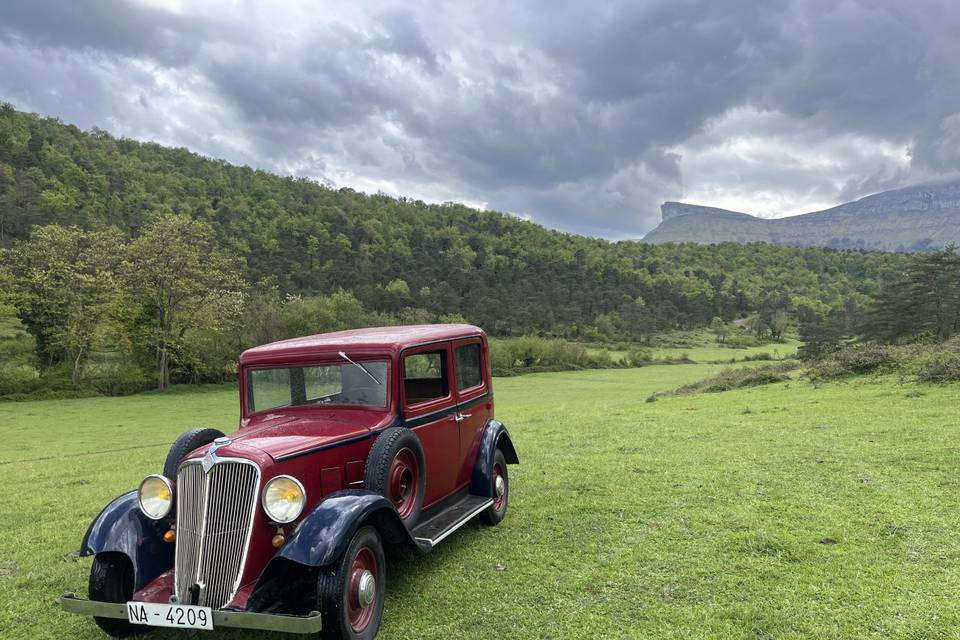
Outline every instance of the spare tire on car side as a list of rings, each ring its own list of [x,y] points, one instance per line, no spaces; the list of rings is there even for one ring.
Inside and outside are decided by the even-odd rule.
[[[366,463],[364,483],[365,488],[385,496],[395,506],[400,517],[409,530],[418,522],[423,504],[425,488],[425,459],[421,443],[415,433],[409,429],[401,427],[390,427],[381,433],[372,446]]]
[[[196,448],[212,443],[216,438],[224,437],[224,433],[217,429],[211,428],[195,428],[181,434],[174,442],[169,451],[163,469],[163,475],[171,481],[176,482],[178,466],[184,457]]]

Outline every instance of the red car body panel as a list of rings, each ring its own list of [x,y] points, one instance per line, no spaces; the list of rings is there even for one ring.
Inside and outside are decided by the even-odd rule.
[[[409,426],[422,442],[426,463],[425,510],[468,486],[484,425],[494,417],[488,342],[481,329],[470,325],[425,325],[345,331],[272,343],[245,351],[240,358],[240,387],[241,417],[238,431],[228,435],[231,442],[215,449],[218,458],[241,458],[255,462],[261,469],[260,488],[277,475],[291,475],[303,484],[308,501],[299,519],[285,526],[270,522],[258,503],[239,589],[227,607],[242,609],[262,571],[278,550],[270,543],[277,533],[289,534],[318,503],[337,490],[363,488],[365,463],[376,436],[389,426]],[[345,362],[338,352],[343,351],[356,362],[389,361],[386,408],[380,409],[354,406],[306,405],[256,412],[249,412],[247,372],[251,369]],[[403,384],[403,357],[422,352],[442,352],[447,358],[449,393],[442,398],[408,407]],[[471,343],[480,344],[483,383],[469,389],[457,390],[454,347]],[[150,602],[168,602],[173,590],[173,570],[163,573],[135,595],[134,599]],[[209,445],[192,451],[186,458],[199,458],[206,454]],[[454,419],[461,405],[472,402],[459,421]]]

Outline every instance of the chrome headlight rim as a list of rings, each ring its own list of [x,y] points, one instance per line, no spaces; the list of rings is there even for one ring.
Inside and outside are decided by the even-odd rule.
[[[144,515],[153,520],[158,521],[164,519],[171,513],[175,499],[174,492],[174,487],[172,481],[161,474],[149,474],[141,482],[137,490],[138,504],[141,511]],[[148,482],[158,480],[164,484],[171,498],[167,501],[165,510],[158,515],[153,514],[144,506],[143,495],[143,488]]]
[[[265,513],[271,522],[278,524],[288,524],[294,521],[302,515],[306,504],[306,491],[304,485],[294,476],[282,474],[272,478],[264,484],[261,494],[261,505]],[[292,516],[284,519],[277,518],[268,505],[267,494],[272,484],[281,480],[289,480],[296,484],[299,489],[301,497],[299,508]]]

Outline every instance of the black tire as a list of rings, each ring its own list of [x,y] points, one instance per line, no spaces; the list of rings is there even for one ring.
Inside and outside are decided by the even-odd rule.
[[[385,556],[380,535],[373,526],[363,526],[353,537],[338,565],[322,568],[319,573],[317,587],[317,608],[323,616],[320,638],[334,640],[369,640],[375,637],[379,629],[384,603],[386,581]],[[351,624],[351,569],[360,552],[365,549],[370,551],[376,565],[376,575],[374,600],[368,606],[369,619],[360,631],[355,630]]]
[[[366,489],[379,493],[398,506],[397,496],[391,494],[391,468],[398,457],[410,457],[402,452],[407,451],[411,453],[417,467],[414,482],[416,492],[410,501],[401,501],[405,508],[397,507],[402,519],[408,529],[412,529],[419,520],[423,503],[426,479],[424,453],[418,437],[409,429],[401,427],[391,427],[382,432],[371,448],[366,462],[364,484]]]
[[[163,476],[176,483],[177,471],[181,460],[192,451],[197,448],[213,442],[216,438],[224,436],[223,432],[212,428],[195,428],[181,434],[174,442],[167,456],[163,469]]]
[[[89,596],[91,600],[103,602],[124,603],[130,600],[134,592],[134,575],[132,565],[127,557],[118,553],[98,554],[94,559],[91,569],[89,581]],[[122,619],[94,617],[95,623],[110,637],[122,638],[149,633],[152,629],[147,626],[132,624]]]
[[[489,526],[495,526],[501,522],[507,513],[509,494],[509,480],[506,460],[502,451],[498,448],[495,453],[493,465],[491,472],[492,494],[495,499],[495,503],[480,513],[480,520],[485,524]],[[495,469],[499,469],[504,481],[504,492],[502,497],[502,501],[497,498]]]

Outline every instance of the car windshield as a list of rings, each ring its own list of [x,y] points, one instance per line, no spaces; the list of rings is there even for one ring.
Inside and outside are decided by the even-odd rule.
[[[356,364],[347,362],[335,364],[280,368],[249,369],[247,375],[247,399],[248,411],[252,413],[277,408],[294,406],[335,404],[385,408],[387,403],[388,361],[364,361]]]

